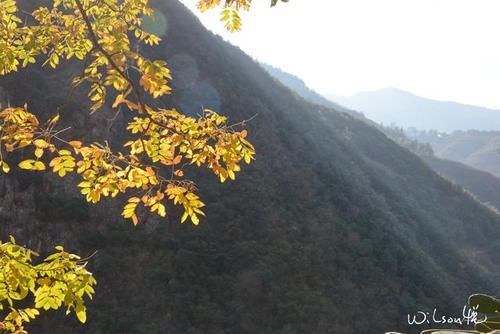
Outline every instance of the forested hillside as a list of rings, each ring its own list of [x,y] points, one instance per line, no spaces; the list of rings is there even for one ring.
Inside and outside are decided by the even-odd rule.
[[[395,126],[385,126],[374,122],[357,112],[342,108],[341,110],[347,112],[370,125],[378,128],[391,139],[401,146],[421,157],[432,169],[451,181],[463,187],[468,191],[479,201],[489,207],[500,210],[500,179],[487,172],[466,165],[455,161],[448,160],[447,158],[462,160],[465,164],[469,161],[462,157],[458,158],[451,153],[455,151],[465,151],[470,150],[473,152],[463,155],[468,156],[476,155],[480,158],[482,151],[484,155],[492,155],[495,147],[493,139],[489,146],[491,150],[472,149],[465,139],[469,137],[495,137],[496,132],[485,132],[479,131],[457,132],[450,134],[440,133],[436,131],[422,131],[405,129]],[[263,66],[271,75],[305,99],[329,107],[336,107],[331,102],[317,93],[307,88],[299,78],[270,66]],[[500,166],[500,154],[496,159],[491,159],[490,167],[494,170]],[[446,143],[453,143],[453,138],[461,138],[465,137],[463,141],[457,140],[456,145]],[[437,149],[439,157],[435,155],[433,148]],[[486,160],[484,158],[475,160]]]
[[[473,194],[477,199],[485,204],[500,210],[500,179],[489,173],[481,171],[457,162],[442,159],[431,156],[422,157],[433,169],[454,182],[458,183]]]
[[[168,106],[176,106],[185,113],[196,114],[204,107],[214,108],[237,122],[257,116],[247,123],[249,135],[257,150],[257,160],[243,171],[235,183],[221,185],[214,177],[202,172],[195,177],[207,206],[206,217],[199,227],[178,223],[178,213],[171,209],[169,219],[161,220],[151,217],[136,228],[120,218],[120,203],[111,201],[90,207],[71,185],[66,185],[46,174],[14,173],[0,178],[0,230],[3,237],[14,233],[21,242],[44,252],[49,245],[60,243],[84,255],[99,250],[88,266],[98,281],[95,300],[89,304],[88,322],[83,326],[61,314],[46,317],[33,328],[34,333],[379,333],[391,330],[418,332],[407,325],[407,314],[436,307],[450,314],[460,313],[468,295],[474,292],[495,293],[500,277],[500,263],[496,256],[500,248],[500,217],[473,199],[459,187],[436,174],[418,157],[396,144],[377,129],[348,114],[307,102],[276,81],[247,55],[205,30],[195,17],[175,0],[153,1],[166,18],[167,26],[164,42],[153,54],[166,58],[173,73],[174,96],[161,102]],[[124,136],[119,131],[129,115],[123,113],[99,112],[88,117],[86,99],[79,90],[69,89],[69,78],[80,69],[69,63],[57,73],[38,68],[0,78],[4,103],[21,104],[27,101],[33,111],[47,118],[57,110],[63,119],[78,125],[71,130],[90,141],[110,134],[114,139]]]
[[[434,131],[409,131],[408,135],[417,140],[430,144],[433,148],[437,156],[447,159],[460,162],[480,170],[485,171],[500,177],[500,155],[499,151],[500,143],[500,132],[496,131],[484,131],[470,130],[468,131],[456,131],[449,134],[441,133]]]
[[[433,148],[429,143],[421,142],[416,139],[411,139],[403,129],[395,127],[390,127],[378,126],[388,137],[417,155],[421,158],[435,171],[451,181],[461,186],[472,194],[478,201],[495,210],[500,210],[500,179],[490,173],[466,165],[466,164],[446,159],[435,155]],[[427,133],[430,137],[432,132],[418,132],[423,134]]]

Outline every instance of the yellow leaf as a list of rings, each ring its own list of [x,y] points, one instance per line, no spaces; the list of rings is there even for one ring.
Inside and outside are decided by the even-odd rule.
[[[135,214],[130,218],[132,218],[134,226],[136,226],[138,223],[138,219],[136,215]]]
[[[59,150],[59,155],[63,156],[67,155],[71,155],[71,152],[67,150]]]
[[[129,198],[128,201],[128,202],[133,203],[138,203],[140,202],[140,198],[136,197],[131,197],[133,198]]]
[[[55,125],[59,120],[60,119],[60,115],[58,114],[56,115],[49,120],[48,125],[51,126]]]
[[[37,148],[34,153],[37,158],[41,158],[43,156],[44,150],[40,148]]]
[[[61,158],[59,157],[55,157],[57,158],[52,159],[50,163],[48,164],[52,167],[54,167],[60,164],[61,162]]]
[[[219,174],[220,182],[223,183],[227,180],[228,174],[228,172],[223,168],[222,167],[219,171]]]
[[[79,182],[78,187],[86,188],[91,187],[91,183],[87,181],[84,181],[80,183]]]
[[[35,161],[33,165],[33,169],[35,170],[42,171],[46,169],[46,167],[44,163],[40,161]]]
[[[125,218],[131,218],[133,221],[134,225],[138,225],[138,219],[136,214],[135,213],[137,206],[140,201],[140,199],[136,197],[128,198],[128,202],[125,206],[122,212],[122,216]]]
[[[85,323],[86,321],[86,308],[84,306],[78,307],[77,305],[76,310],[76,315],[78,319],[81,323]]]
[[[9,165],[6,162],[2,161],[4,162],[0,162],[2,167],[3,172],[5,173],[9,173],[10,169]]]
[[[116,108],[121,104],[126,101],[126,100],[123,94],[119,94],[116,98],[112,106],[112,108]]]
[[[194,225],[199,225],[199,219],[194,213],[192,216],[191,214],[191,219]]]
[[[182,217],[181,219],[181,223],[184,223],[188,217],[188,213],[186,212],[185,212]]]
[[[49,61],[50,65],[52,68],[56,68],[59,63],[59,58],[58,54],[54,53],[50,55]]]
[[[49,146],[49,142],[48,144],[45,140],[41,139],[38,139],[33,142],[36,147],[40,149],[48,148]]]
[[[17,165],[22,169],[30,170],[33,169],[33,165],[35,161],[33,160],[25,160],[21,162]]]
[[[162,216],[160,217],[165,217],[166,215],[166,209],[164,205],[159,203],[158,204],[158,215]]]
[[[82,142],[78,141],[70,141],[68,144],[72,146],[73,148],[77,148],[77,149],[81,148],[82,144]]]

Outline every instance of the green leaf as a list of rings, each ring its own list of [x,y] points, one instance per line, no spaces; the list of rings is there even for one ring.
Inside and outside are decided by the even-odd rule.
[[[488,314],[500,314],[500,300],[487,295],[481,294],[476,294],[469,297],[469,306],[473,308],[478,312]]]

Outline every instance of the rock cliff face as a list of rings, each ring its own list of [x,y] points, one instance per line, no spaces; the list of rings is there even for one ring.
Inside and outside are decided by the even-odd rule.
[[[420,159],[397,145],[376,129],[344,113],[309,104],[278,83],[241,51],[207,32],[185,8],[174,0],[166,0],[153,3],[165,15],[168,26],[164,44],[150,53],[172,60],[174,95],[161,102],[168,106],[181,106],[186,113],[195,113],[200,106],[216,108],[236,122],[259,114],[247,127],[258,152],[257,162],[244,169],[236,183],[222,185],[202,170],[193,177],[200,186],[202,196],[207,203],[207,217],[198,228],[179,224],[174,209],[171,218],[161,221],[150,219],[136,228],[121,220],[119,212],[120,199],[95,206],[88,206],[74,188],[77,180],[69,179],[63,184],[56,176],[16,172],[0,178],[0,231],[2,235],[15,234],[21,242],[43,251],[49,245],[62,243],[67,248],[83,254],[100,251],[89,265],[98,280],[96,299],[89,306],[88,324],[82,326],[60,314],[50,315],[34,326],[34,333],[377,333],[393,330],[416,332],[418,328],[407,326],[407,314],[437,307],[453,315],[460,310],[468,295],[474,292],[494,293],[500,274],[500,263],[495,256],[500,248],[499,217],[475,201],[461,189],[432,172]],[[114,115],[108,110],[88,117],[85,94],[76,90],[68,100],[68,81],[76,67],[69,63],[60,73],[50,74],[36,67],[18,74],[0,79],[0,84],[12,103],[22,104],[25,100],[43,119],[58,109],[63,120],[73,126],[73,134],[87,141],[110,137],[110,141],[124,134],[120,131],[130,115]]]

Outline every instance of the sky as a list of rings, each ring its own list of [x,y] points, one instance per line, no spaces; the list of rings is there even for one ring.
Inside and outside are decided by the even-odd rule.
[[[270,8],[268,0],[254,0],[254,5],[250,12],[243,17],[243,31],[235,33],[225,31],[216,10],[200,14],[195,8],[196,0],[180,0],[195,12],[205,26],[240,48],[257,60],[278,67],[303,79],[309,87],[325,95],[350,95],[363,91],[395,87],[426,97],[500,109],[500,0],[295,0]]]

